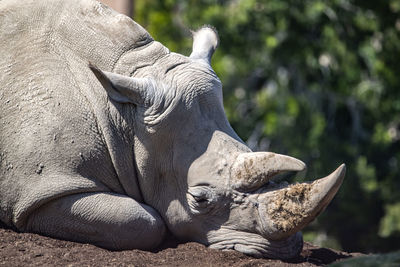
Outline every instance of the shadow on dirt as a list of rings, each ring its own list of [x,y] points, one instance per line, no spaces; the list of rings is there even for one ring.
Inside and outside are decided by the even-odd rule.
[[[291,263],[297,263],[297,264],[306,262],[309,263],[313,264],[317,266],[322,266],[344,259],[351,257],[353,257],[349,254],[337,251],[331,249],[314,247],[313,245],[309,244],[306,243],[304,248],[302,252],[298,257],[293,259],[289,261],[286,262]]]

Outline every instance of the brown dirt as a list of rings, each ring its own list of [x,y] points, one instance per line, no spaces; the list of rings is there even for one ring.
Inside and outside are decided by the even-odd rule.
[[[5,227],[0,224],[0,266],[194,266],[198,267],[205,266],[240,266],[244,267],[263,266],[321,266],[347,258],[362,255],[358,253],[352,254],[314,246],[306,242],[304,248],[300,256],[290,261],[285,261],[265,259],[256,259],[234,251],[220,251],[207,248],[203,245],[196,243],[191,243],[180,244],[172,238],[168,239],[158,251],[151,252],[135,250],[125,251],[110,251],[87,244],[82,244],[54,239],[33,234],[25,233],[18,233]]]

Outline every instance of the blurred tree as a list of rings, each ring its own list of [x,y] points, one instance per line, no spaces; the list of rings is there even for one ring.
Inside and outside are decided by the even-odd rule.
[[[212,24],[219,30],[220,46],[213,59],[213,66],[224,85],[225,108],[232,126],[253,150],[269,150],[294,156],[304,160],[308,166],[307,177],[315,177],[327,174],[344,161],[348,168],[345,181],[338,195],[325,212],[310,226],[304,230],[306,239],[342,249],[368,252],[393,250],[400,248],[400,90],[400,0],[389,0],[384,2],[351,0],[307,0],[303,1],[261,0],[145,0],[136,0],[135,19],[149,31],[155,39],[163,43],[173,51],[190,55],[191,42],[188,28],[195,29],[205,24]]]

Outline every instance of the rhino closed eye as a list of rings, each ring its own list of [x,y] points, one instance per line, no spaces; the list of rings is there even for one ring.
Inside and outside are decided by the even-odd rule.
[[[192,213],[197,214],[206,213],[210,211],[215,203],[214,196],[213,198],[213,193],[209,188],[207,189],[203,187],[190,188],[187,195],[188,199],[189,206]]]
[[[195,200],[199,205],[203,204],[207,204],[208,202],[208,200],[206,196],[193,196],[193,197]]]

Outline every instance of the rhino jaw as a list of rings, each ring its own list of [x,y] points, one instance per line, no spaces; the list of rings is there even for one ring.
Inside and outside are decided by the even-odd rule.
[[[303,241],[302,234],[298,232],[288,238],[281,240],[268,240],[259,235],[247,232],[237,232],[227,231],[224,233],[219,233],[218,237],[225,234],[227,241],[222,238],[210,238],[213,239],[217,239],[217,241],[211,240],[215,242],[208,244],[210,248],[222,250],[235,250],[253,257],[260,258],[280,259],[285,260],[294,258],[301,253],[303,246]]]
[[[317,180],[311,183],[303,183],[291,185],[283,188],[266,192],[261,192],[258,197],[258,209],[261,227],[260,232],[266,238],[272,240],[281,240],[285,239],[299,231],[306,226],[313,220],[323,211],[333,198],[337,192],[343,180],[345,173],[345,165],[343,164],[332,173],[326,177]]]

